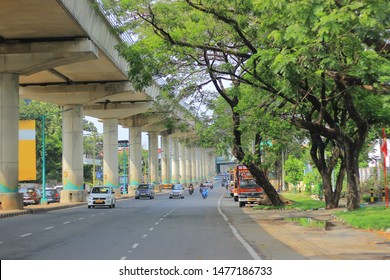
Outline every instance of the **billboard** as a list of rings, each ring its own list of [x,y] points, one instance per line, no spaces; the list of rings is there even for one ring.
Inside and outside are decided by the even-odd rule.
[[[36,141],[35,120],[20,120],[19,123],[19,171],[18,175],[19,177],[19,181],[27,181],[36,180]]]

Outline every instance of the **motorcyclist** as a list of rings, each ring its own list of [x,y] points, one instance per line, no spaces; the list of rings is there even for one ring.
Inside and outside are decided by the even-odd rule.
[[[200,187],[200,191],[201,193],[203,198],[205,199],[208,195],[208,190],[207,186],[206,186],[201,183]]]
[[[189,188],[189,192],[192,196],[192,194],[194,191],[194,187],[192,183],[190,183]]]

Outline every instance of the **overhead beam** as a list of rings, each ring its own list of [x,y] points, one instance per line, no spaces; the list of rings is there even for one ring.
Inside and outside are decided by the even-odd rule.
[[[64,65],[98,58],[98,50],[91,40],[86,39],[82,39],[77,41],[47,42],[12,43],[0,44],[0,73],[16,73],[22,75],[28,75],[48,69]]]

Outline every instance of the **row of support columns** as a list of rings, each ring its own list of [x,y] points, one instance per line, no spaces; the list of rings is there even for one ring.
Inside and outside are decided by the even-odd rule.
[[[165,134],[161,135],[161,152],[160,156],[161,168],[161,173],[159,173],[158,156],[158,133],[153,131],[148,133],[149,137],[149,171],[148,182],[156,183],[160,184],[175,183],[187,184],[192,183],[198,183],[205,180],[214,174],[215,170],[215,158],[211,150],[196,147],[188,148],[175,137]],[[130,182],[129,189],[133,189],[142,181],[143,175],[141,171],[141,166],[136,167],[135,163],[141,165],[141,132],[139,128],[135,127],[130,127],[130,132],[129,136],[130,142],[130,153],[129,157],[132,164],[129,166]]]
[[[0,74],[0,195],[1,209],[23,209],[22,198],[18,191],[18,140],[18,127],[19,115],[18,74]],[[212,175],[215,169],[215,162],[211,152],[200,148],[186,148],[177,138],[166,135],[161,135],[161,175],[158,163],[158,132],[149,132],[149,182],[164,183],[180,183],[185,184],[199,182]],[[86,193],[84,189],[83,166],[83,105],[64,105],[63,110],[63,157],[62,161],[63,169],[62,179],[63,183],[63,190],[61,196],[61,202],[76,202],[85,201]],[[118,119],[103,119],[103,151],[104,155],[103,162],[103,183],[112,186],[116,189],[116,197],[121,195],[119,183],[118,164]],[[143,181],[142,160],[141,128],[133,125],[129,130],[129,186],[132,190]]]

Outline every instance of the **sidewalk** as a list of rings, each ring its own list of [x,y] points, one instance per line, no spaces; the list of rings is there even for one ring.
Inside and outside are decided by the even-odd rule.
[[[371,230],[366,230],[354,228],[337,220],[333,213],[342,209],[335,209],[327,210],[323,209],[307,211],[292,210],[254,210],[248,207],[244,207],[243,212],[252,218],[259,226],[270,234],[275,238],[284,243],[306,258],[309,259],[325,260],[329,259],[340,260],[390,260],[390,232]],[[302,220],[305,222],[315,221],[315,225],[307,226],[298,224]]]

